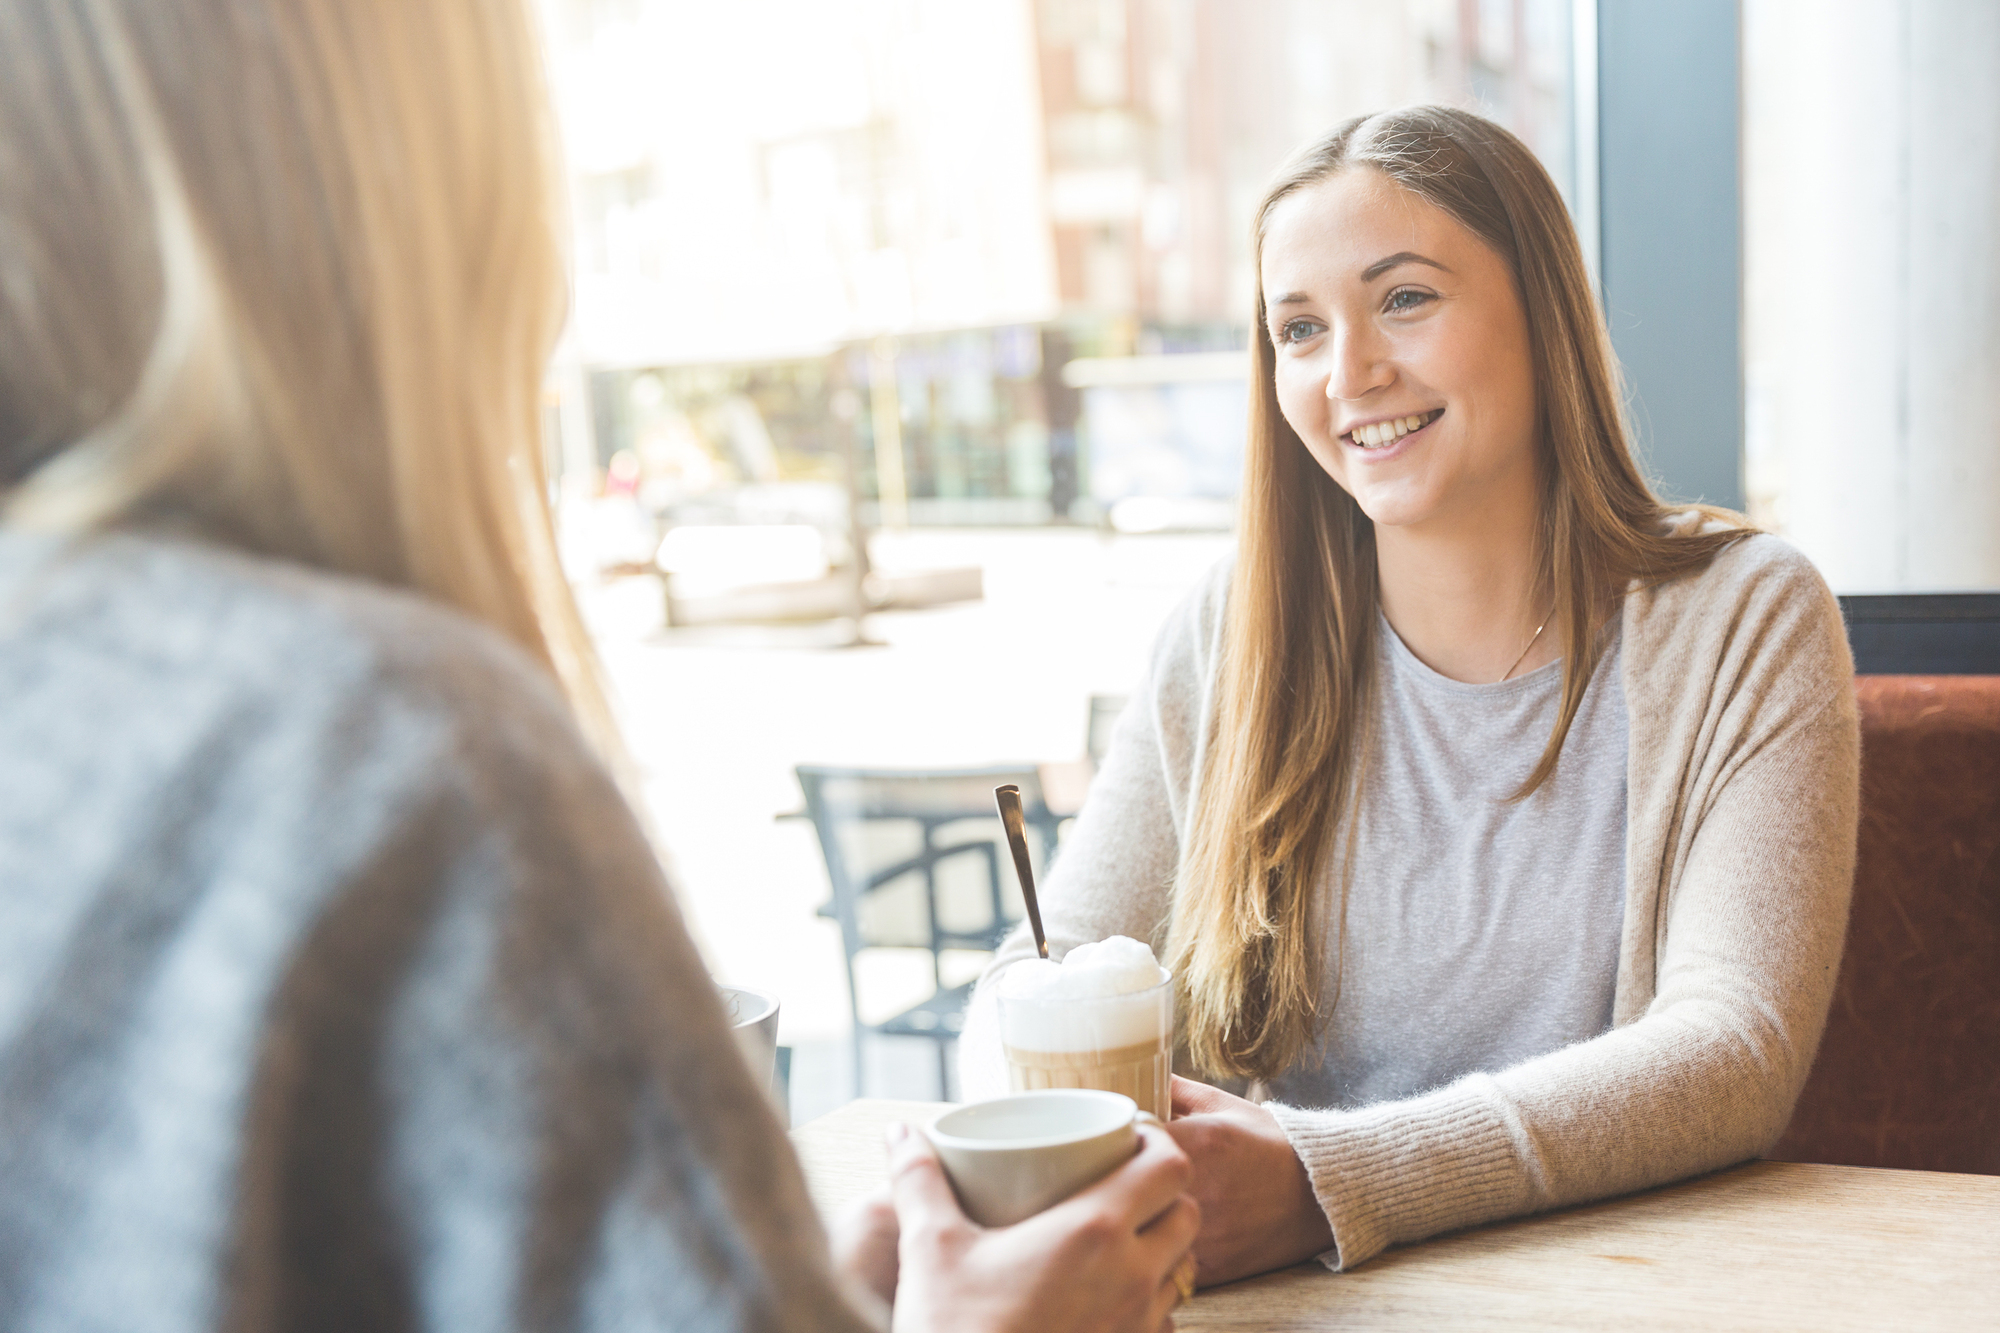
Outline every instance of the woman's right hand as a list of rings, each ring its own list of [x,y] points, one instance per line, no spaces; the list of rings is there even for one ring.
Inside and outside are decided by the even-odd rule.
[[[901,1237],[892,1326],[899,1333],[931,1333],[945,1329],[998,1333],[1024,1329],[1037,1333],[1155,1333],[1172,1328],[1171,1312],[1180,1297],[1172,1273],[1199,1229],[1199,1208],[1185,1193],[1192,1179],[1188,1159],[1165,1132],[1152,1125],[1140,1125],[1141,1149],[1130,1162],[1078,1195],[1010,1228],[986,1229],[966,1219],[928,1141],[905,1125],[890,1129],[890,1176]]]

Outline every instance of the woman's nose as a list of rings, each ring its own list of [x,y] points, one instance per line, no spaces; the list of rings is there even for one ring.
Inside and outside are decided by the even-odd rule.
[[[1331,340],[1332,352],[1326,387],[1327,398],[1342,401],[1355,401],[1392,381],[1394,375],[1380,354],[1380,349],[1364,330],[1335,332]]]

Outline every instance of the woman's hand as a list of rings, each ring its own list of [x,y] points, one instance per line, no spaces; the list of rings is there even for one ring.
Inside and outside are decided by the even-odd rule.
[[[898,1272],[899,1225],[891,1193],[886,1185],[844,1210],[832,1229],[830,1240],[835,1269],[878,1297],[886,1310],[894,1301]]]
[[[890,1130],[890,1183],[901,1236],[893,1315],[895,1333],[926,1333],[946,1329],[980,1333],[1159,1333],[1172,1328],[1171,1313],[1180,1296],[1171,1275],[1199,1228],[1199,1209],[1185,1194],[1191,1175],[1187,1158],[1161,1128],[1140,1126],[1141,1149],[1131,1161],[1080,1194],[1014,1226],[988,1230],[966,1219],[929,1143],[905,1125]]]
[[[1166,1128],[1194,1164],[1194,1198],[1200,1206],[1201,1228],[1195,1243],[1198,1285],[1208,1286],[1298,1263],[1333,1247],[1332,1231],[1314,1193],[1309,1176],[1274,1116],[1263,1107],[1208,1085],[1176,1076],[1172,1081],[1171,1097],[1174,1119]]]

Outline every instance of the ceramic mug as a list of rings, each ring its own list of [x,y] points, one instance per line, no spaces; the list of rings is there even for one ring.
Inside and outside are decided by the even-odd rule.
[[[1141,1114],[1132,1098],[1106,1091],[1068,1088],[1027,1092],[957,1107],[936,1117],[923,1131],[936,1150],[968,1218],[987,1227],[1007,1226],[1045,1210],[1099,1180],[1136,1155]]]
[[[775,1065],[780,1002],[776,996],[754,989],[724,985],[719,987],[735,1041],[762,1088],[776,1100]]]

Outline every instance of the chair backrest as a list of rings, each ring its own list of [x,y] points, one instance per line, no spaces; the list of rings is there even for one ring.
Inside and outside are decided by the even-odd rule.
[[[1863,677],[1856,679],[1862,722],[1862,810],[1854,903],[1836,995],[1818,1058],[1786,1134],[1769,1156],[1783,1160],[2000,1174],[2000,677]]]
[[[1057,821],[1047,808],[1038,774],[1032,766],[941,770],[881,770],[802,765],[795,770],[827,864],[834,909],[849,959],[865,948],[990,949],[1021,915],[1011,858],[995,806],[993,789],[1009,782],[1019,787],[1031,831],[1030,850],[1041,876],[1054,853]]]

